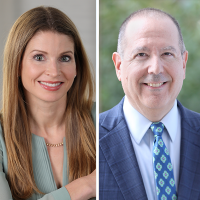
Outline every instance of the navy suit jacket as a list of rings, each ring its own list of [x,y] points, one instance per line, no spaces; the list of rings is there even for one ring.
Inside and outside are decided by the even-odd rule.
[[[99,186],[100,200],[146,200],[148,199],[146,194],[142,178],[132,143],[130,136],[130,133],[127,126],[123,112],[123,104],[124,98],[122,101],[112,109],[100,114],[99,134],[100,138],[99,143],[100,146],[99,151]],[[177,103],[181,114],[181,142],[180,163],[178,195],[178,200],[196,200],[200,199],[200,114],[191,111],[182,106],[180,102]]]

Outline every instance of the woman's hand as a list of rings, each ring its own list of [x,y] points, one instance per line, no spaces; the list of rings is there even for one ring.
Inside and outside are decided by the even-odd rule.
[[[82,177],[73,181],[67,185],[65,186],[68,191],[71,198],[71,200],[87,200],[93,197],[96,197],[96,171],[95,169],[92,173],[87,176]]]

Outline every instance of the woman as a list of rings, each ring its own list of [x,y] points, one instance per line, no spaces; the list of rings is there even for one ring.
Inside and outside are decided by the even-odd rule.
[[[63,12],[51,7],[37,7],[26,12],[16,21],[11,30],[5,48],[4,57],[3,92],[3,106],[1,118],[2,131],[0,131],[0,200],[15,199],[25,199],[34,200],[38,199],[47,200],[87,199],[95,197],[95,183],[96,179],[95,172],[95,129],[91,115],[93,92],[94,88],[88,60],[78,32],[72,21]]]

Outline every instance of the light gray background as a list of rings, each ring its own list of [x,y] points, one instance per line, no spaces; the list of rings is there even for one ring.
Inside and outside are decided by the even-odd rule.
[[[46,6],[51,6],[59,9],[69,16],[76,26],[80,34],[85,48],[89,58],[92,63],[95,73],[96,57],[96,0],[33,0],[0,0],[0,101],[2,98],[2,80],[3,72],[2,68],[3,64],[3,52],[5,44],[9,31],[14,23],[18,17],[28,10],[35,7],[43,5]],[[2,106],[0,103],[0,108]]]

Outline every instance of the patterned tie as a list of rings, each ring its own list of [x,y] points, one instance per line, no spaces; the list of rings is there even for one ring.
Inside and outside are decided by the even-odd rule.
[[[173,174],[173,170],[169,153],[166,147],[162,138],[162,134],[164,129],[164,124],[160,122],[154,122],[150,127],[154,134],[155,140],[154,139],[153,152],[153,157],[154,171],[156,184],[156,188],[158,200],[175,200],[177,199],[176,188]]]

